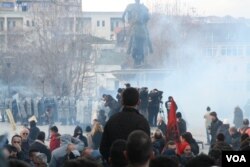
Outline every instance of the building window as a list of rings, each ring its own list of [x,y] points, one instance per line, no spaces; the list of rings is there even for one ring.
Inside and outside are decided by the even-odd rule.
[[[105,21],[103,19],[102,23],[102,27],[105,27]]]
[[[32,27],[34,27],[35,26],[35,22],[33,20],[32,22]]]
[[[100,27],[100,21],[97,21],[97,27]]]
[[[31,26],[30,25],[30,23],[28,19],[26,22],[27,27]]]

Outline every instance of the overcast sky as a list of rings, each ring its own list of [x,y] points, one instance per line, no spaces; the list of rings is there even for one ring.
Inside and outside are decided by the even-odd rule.
[[[209,15],[221,16],[230,15],[236,17],[246,17],[250,18],[250,0],[176,0],[187,8],[195,8],[198,15],[206,16]],[[83,11],[123,11],[128,3],[134,2],[134,0],[82,0],[83,2]],[[140,0],[144,3],[150,8],[150,5],[154,4],[156,2],[165,3],[163,2],[176,1],[174,0]]]

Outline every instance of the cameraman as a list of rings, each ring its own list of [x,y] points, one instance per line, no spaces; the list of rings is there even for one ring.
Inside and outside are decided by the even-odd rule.
[[[149,115],[149,124],[152,126],[156,126],[157,122],[157,117],[160,107],[160,103],[162,103],[162,100],[161,102],[163,92],[161,91],[156,90],[158,89],[153,89],[151,92],[150,90],[149,97],[148,111]]]

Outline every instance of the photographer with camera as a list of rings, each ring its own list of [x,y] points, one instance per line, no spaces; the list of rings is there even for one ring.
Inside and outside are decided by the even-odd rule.
[[[156,89],[152,89],[154,90],[150,91],[149,96],[148,110],[149,118],[149,124],[152,126],[156,126],[157,122],[157,116],[159,112],[160,108],[160,103],[162,103],[162,96],[163,92]]]

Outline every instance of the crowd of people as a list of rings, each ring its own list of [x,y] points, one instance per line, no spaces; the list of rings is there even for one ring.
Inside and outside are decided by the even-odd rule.
[[[155,125],[151,123],[141,107],[141,91],[136,88],[129,87],[121,90],[117,97],[120,99],[115,112],[110,109],[110,114],[106,121],[98,119],[94,119],[92,125],[86,127],[84,131],[81,126],[76,126],[73,134],[63,134],[63,129],[60,129],[56,126],[50,126],[50,140],[47,142],[45,138],[46,134],[37,127],[35,120],[30,120],[29,127],[23,127],[19,134],[15,134],[9,142],[3,135],[0,142],[1,153],[0,154],[1,162],[0,166],[9,166],[13,167],[17,166],[46,167],[68,167],[72,166],[101,167],[171,167],[197,167],[220,166],[221,162],[222,151],[229,150],[250,150],[250,133],[249,120],[244,118],[238,106],[235,110],[236,117],[234,121],[235,126],[230,126],[228,120],[220,121],[215,111],[208,107],[205,116],[208,139],[208,143],[210,146],[208,154],[202,153],[197,141],[190,132],[187,131],[186,123],[178,109],[173,97],[170,96],[168,100],[165,104],[167,108],[167,122],[160,116]],[[108,99],[107,95],[103,95],[104,100]],[[154,93],[159,91],[153,90]]]

